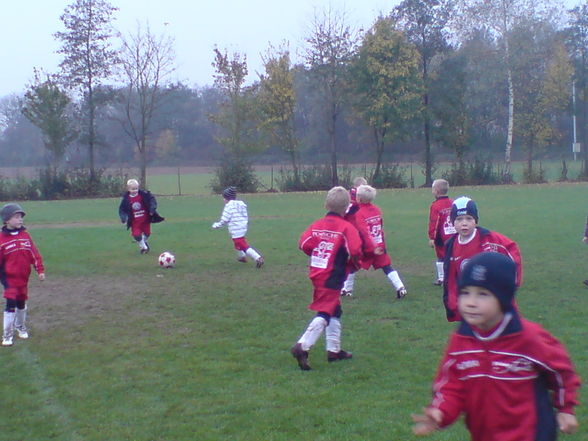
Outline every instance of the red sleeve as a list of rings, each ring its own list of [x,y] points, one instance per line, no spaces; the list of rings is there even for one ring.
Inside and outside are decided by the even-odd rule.
[[[31,237],[31,249],[33,256],[34,259],[33,264],[35,269],[38,274],[44,273],[44,266],[42,257],[32,239]]]
[[[357,259],[361,257],[362,253],[362,241],[358,230],[351,224],[349,224],[346,233],[347,244],[349,249],[350,258],[354,258]]]
[[[506,255],[512,259],[515,263],[517,272],[516,285],[520,287],[523,280],[523,270],[522,257],[517,243],[511,239],[499,233],[491,232],[489,238],[482,245],[484,251],[495,251]]]
[[[525,327],[530,328],[531,335],[537,340],[537,351],[536,355],[538,362],[546,377],[548,382],[548,386],[553,392],[553,405],[558,411],[571,414],[574,414],[574,407],[578,405],[577,392],[580,386],[580,379],[576,374],[568,354],[564,346],[554,337],[539,325],[535,323],[525,322]]]
[[[310,225],[302,234],[299,241],[299,247],[305,254],[310,255],[316,246],[317,245],[316,240],[312,233],[312,229],[313,225]]]
[[[428,232],[428,236],[431,240],[435,239],[437,228],[439,215],[439,211],[434,202],[433,202],[430,207],[429,215]]]
[[[430,406],[440,409],[443,413],[443,420],[440,427],[445,427],[453,423],[463,411],[464,407],[464,397],[463,382],[458,379],[454,365],[457,360],[449,355],[455,334],[452,334],[444,355],[440,363],[433,387],[433,399]]]
[[[373,254],[375,249],[371,234],[368,228],[363,212],[360,210],[354,215],[352,225],[354,225],[358,231],[361,241],[364,255]]]

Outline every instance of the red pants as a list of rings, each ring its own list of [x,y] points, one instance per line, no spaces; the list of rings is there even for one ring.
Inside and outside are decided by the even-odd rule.
[[[24,301],[28,300],[28,286],[23,286],[21,287],[10,287],[5,289],[4,294],[4,298],[19,301]]]
[[[245,237],[241,237],[239,238],[233,238],[234,247],[236,250],[245,251],[250,247]]]
[[[150,236],[151,232],[151,227],[150,229],[151,224],[149,221],[145,220],[140,222],[134,220],[131,225],[131,235],[134,237],[140,236],[143,234],[147,235],[145,236]]]

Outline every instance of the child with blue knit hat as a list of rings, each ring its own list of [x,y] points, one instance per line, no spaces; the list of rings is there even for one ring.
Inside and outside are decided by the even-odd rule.
[[[247,257],[252,258],[256,263],[256,268],[261,268],[264,263],[264,258],[260,253],[248,244],[246,237],[248,226],[248,215],[247,206],[244,201],[236,199],[237,191],[235,187],[231,186],[223,190],[222,194],[225,205],[220,220],[212,224],[212,229],[217,229],[227,225],[237,253],[237,260],[240,262],[247,262]]]
[[[574,414],[580,382],[564,346],[540,325],[521,318],[513,302],[517,286],[517,268],[512,259],[500,253],[486,252],[474,256],[464,267],[459,279],[458,307],[462,322],[451,336],[433,386],[433,399],[422,415],[413,415],[413,432],[418,435],[426,435],[450,425],[463,413],[472,441],[555,441],[558,429],[569,434],[577,431],[578,423]]]
[[[445,245],[443,293],[443,300],[446,311],[447,321],[459,321],[460,317],[457,304],[459,290],[457,282],[465,264],[474,256],[480,253],[493,251],[506,255],[516,263],[516,284],[520,287],[522,280],[522,260],[519,248],[516,242],[501,234],[478,226],[479,215],[477,206],[474,200],[464,195],[454,200],[451,207],[450,220],[454,225],[456,233],[448,239]]]

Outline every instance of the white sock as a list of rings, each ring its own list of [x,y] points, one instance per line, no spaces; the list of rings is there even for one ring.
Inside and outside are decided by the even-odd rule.
[[[9,338],[8,339],[12,338],[14,330],[14,324],[16,312],[12,312],[4,311],[3,322],[3,338],[5,339]]]
[[[341,323],[339,319],[332,317],[325,331],[326,335],[326,347],[327,351],[336,352],[336,353],[340,352],[341,348]]]
[[[246,250],[246,254],[254,260],[257,261],[261,256],[256,250],[251,247],[250,247]]]
[[[144,238],[142,236],[142,238],[138,243],[141,249],[146,249],[147,247],[146,243]]]
[[[437,278],[439,281],[443,281],[444,279],[444,262],[436,262]]]
[[[27,308],[26,305],[24,309],[19,309],[17,307],[15,314],[14,327],[19,330],[22,331],[26,331],[26,323]]]
[[[386,275],[388,276],[387,277],[390,281],[396,290],[397,291],[402,288],[404,288],[404,285],[399,276],[398,272],[395,270]]]
[[[308,351],[316,342],[321,335],[323,331],[327,325],[327,321],[322,317],[316,316],[309,324],[306,330],[303,334],[298,341],[304,351]]]
[[[237,250],[237,259],[242,259],[246,257],[246,253],[245,252],[241,250]]]
[[[354,282],[356,273],[349,273],[344,283],[342,290],[349,292],[352,292],[354,287]]]

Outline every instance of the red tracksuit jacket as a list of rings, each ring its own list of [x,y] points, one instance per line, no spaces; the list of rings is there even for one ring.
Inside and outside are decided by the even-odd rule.
[[[10,287],[22,287],[27,285],[31,271],[31,266],[34,266],[37,273],[44,273],[44,268],[42,258],[26,229],[23,227],[18,230],[9,230],[4,226],[0,235],[0,281],[5,288]]]
[[[436,253],[439,259],[442,259],[444,255],[444,244],[456,231],[450,219],[451,206],[454,201],[447,196],[442,196],[438,198],[431,204],[429,212],[428,235],[429,239],[434,240]]]
[[[361,241],[358,231],[353,225],[338,214],[330,212],[324,217],[312,223],[302,234],[299,241],[299,247],[306,254],[310,256],[309,277],[316,287],[340,290],[347,276],[349,268],[348,263],[349,259],[357,261],[361,255]]]
[[[444,285],[443,300],[446,310],[447,321],[459,321],[461,318],[457,309],[457,302],[458,292],[457,281],[463,267],[471,257],[482,252],[497,252],[505,255],[509,257],[515,262],[517,274],[516,283],[517,287],[521,286],[523,273],[522,263],[522,259],[519,248],[516,242],[501,234],[481,227],[476,227],[476,235],[467,245],[460,245],[458,242],[458,234],[456,234],[449,239],[446,244],[444,262]]]
[[[511,320],[504,319],[492,336],[481,339],[467,323],[462,322],[456,332],[451,335],[445,355],[440,364],[433,390],[432,406],[440,409],[444,416],[441,426],[446,426],[454,422],[461,413],[465,414],[467,426],[474,441],[555,441],[557,431],[554,410],[574,414],[574,406],[578,404],[576,393],[581,383],[562,344],[538,324],[523,319],[516,313],[511,313]]]

